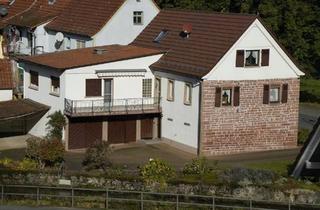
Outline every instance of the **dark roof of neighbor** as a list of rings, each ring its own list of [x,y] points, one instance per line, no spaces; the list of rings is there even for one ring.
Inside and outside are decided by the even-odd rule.
[[[152,49],[143,47],[133,46],[110,45],[108,46],[103,46],[87,48],[71,50],[64,51],[44,54],[40,55],[32,56],[26,56],[18,57],[18,61],[19,60],[23,62],[31,63],[56,69],[63,70],[73,68],[99,64],[112,62],[142,57],[160,54],[164,53],[164,51],[157,49]],[[101,52],[102,53],[97,53],[97,50]]]
[[[72,0],[71,5],[58,17],[47,25],[46,26],[47,29],[82,35],[91,37],[100,31],[103,26],[105,25],[121,6],[126,0],[82,0],[80,1],[76,0]]]
[[[58,0],[51,4],[48,3],[48,0],[38,0],[28,9],[22,13],[19,14],[7,20],[7,24],[8,24],[25,27],[35,27],[48,21],[54,18],[60,14],[69,4],[71,0]]]
[[[169,70],[178,73],[185,74],[197,77],[203,77],[211,70],[254,21],[258,17],[255,15],[210,12],[188,11],[182,10],[162,10],[155,18],[133,42],[133,45],[168,51],[159,61],[150,66],[155,70],[165,71]],[[182,31],[184,25],[192,29],[189,38],[183,38],[179,35]],[[159,43],[153,41],[163,29],[169,31]]]
[[[7,23],[5,22],[9,19],[12,18],[17,15],[24,12],[25,11],[30,8],[30,7],[33,3],[36,0],[16,0],[11,4],[9,6],[9,3],[2,3],[2,5],[6,6],[8,9],[8,13],[6,16],[0,17],[0,28],[1,28],[5,27]]]
[[[15,101],[13,100],[4,102],[0,102],[0,120],[2,120],[15,117],[19,117],[25,115],[30,115],[39,112],[49,110],[50,107],[47,106],[31,100],[29,99],[25,99],[21,100],[17,100]]]
[[[11,69],[11,64],[9,60],[7,59],[0,59],[0,90],[3,89],[13,89],[13,81]]]

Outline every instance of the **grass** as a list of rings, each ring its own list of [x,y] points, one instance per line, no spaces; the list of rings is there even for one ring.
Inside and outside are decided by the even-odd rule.
[[[245,165],[245,167],[253,169],[258,169],[269,170],[274,172],[280,175],[284,176],[288,176],[288,169],[292,166],[293,162],[292,160],[282,160],[280,161],[265,162],[255,163],[249,163]]]

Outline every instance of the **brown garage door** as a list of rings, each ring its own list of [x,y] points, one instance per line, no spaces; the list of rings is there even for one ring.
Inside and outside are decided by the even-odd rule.
[[[120,121],[109,121],[108,124],[108,141],[112,144],[127,143],[136,141],[136,120],[124,120]]]
[[[152,139],[153,137],[153,119],[142,119],[141,122],[141,138],[144,139]]]
[[[82,120],[78,121],[73,121],[69,123],[69,135],[68,148],[71,149],[81,149],[90,147],[95,141],[101,141],[102,139],[102,122],[96,121],[89,121]]]

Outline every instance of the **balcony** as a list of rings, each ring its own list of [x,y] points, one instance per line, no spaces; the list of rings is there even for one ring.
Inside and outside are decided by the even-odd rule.
[[[96,116],[104,116],[119,115],[138,114],[157,113],[161,113],[160,100],[159,98],[129,98],[127,99],[121,99],[103,100],[105,99],[97,100],[73,100],[65,99],[65,106],[64,113],[69,116],[73,117]]]

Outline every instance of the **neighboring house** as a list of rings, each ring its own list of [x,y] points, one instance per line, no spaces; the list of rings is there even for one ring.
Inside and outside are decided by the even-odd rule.
[[[68,119],[68,125],[64,135],[69,149],[88,147],[96,140],[105,140],[114,143],[126,143],[140,139],[160,137],[177,148],[204,155],[213,155],[290,148],[297,145],[300,76],[304,75],[262,23],[258,17],[253,15],[165,10],[159,13],[130,46],[115,46],[67,51],[31,57],[24,57],[20,59],[25,65],[25,97],[52,106],[50,113],[55,110],[63,110]],[[37,135],[44,135],[45,117],[31,132]]]
[[[158,138],[157,129],[161,111],[158,97],[154,99],[153,80],[153,75],[148,66],[158,60],[162,54],[161,50],[156,50],[132,46],[111,45],[97,48],[87,48],[20,58],[25,67],[24,93],[25,97],[51,107],[50,111],[40,120],[30,133],[39,136],[46,135],[45,125],[49,114],[59,110],[64,111],[68,119],[68,124],[65,135],[68,149],[76,149],[88,147],[93,142],[97,140],[104,140],[114,143],[121,143],[132,142],[142,138]]]
[[[9,60],[5,59],[0,59],[0,101],[5,101],[12,100],[13,96],[13,81],[11,69],[11,64]]]
[[[48,41],[48,46],[46,46],[46,52],[53,52],[59,50],[77,49],[78,48],[117,44],[126,45],[133,41],[159,12],[159,8],[153,0],[84,0],[80,1],[73,1],[71,5],[57,18],[45,26],[49,36]],[[58,32],[63,33],[63,41],[56,44],[56,37]]]

